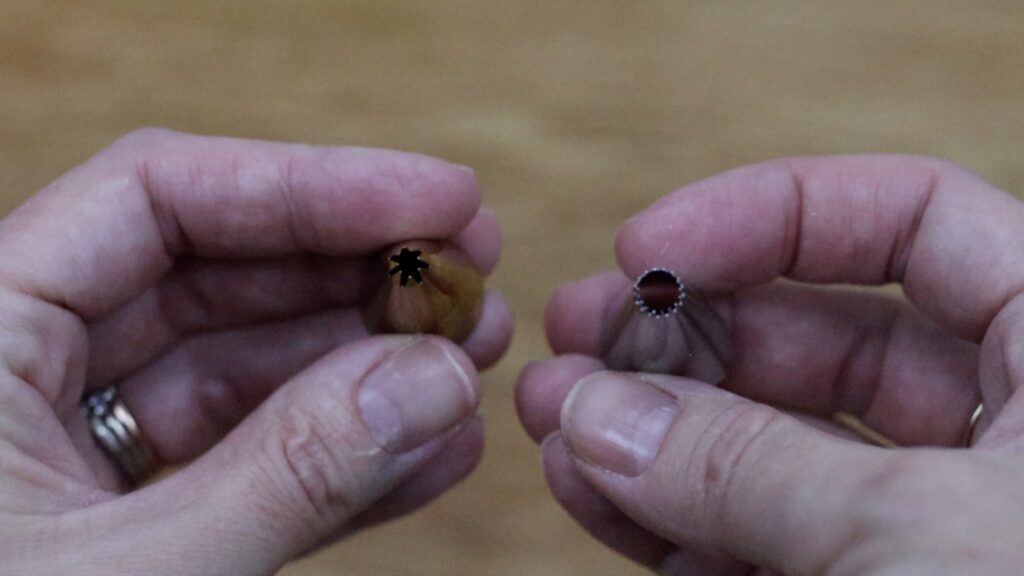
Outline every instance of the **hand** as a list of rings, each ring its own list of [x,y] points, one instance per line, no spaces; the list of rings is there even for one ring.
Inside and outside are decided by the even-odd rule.
[[[501,244],[495,218],[479,208],[480,196],[471,171],[425,156],[380,150],[332,148],[202,137],[148,130],[128,136],[37,194],[0,224],[0,570],[4,574],[271,574],[294,556],[368,525],[410,511],[446,490],[476,466],[482,443],[481,425],[475,414],[479,391],[476,367],[492,364],[506,348],[511,330],[509,311],[499,295],[488,294],[480,323],[461,348],[438,337],[368,336],[357,307],[372,288],[370,257],[390,244],[412,238],[449,239],[485,274],[495,266]],[[84,391],[114,382],[161,460],[171,465],[196,460],[159,481],[123,496],[118,472],[98,449],[77,406]]]
[[[960,168],[927,158],[873,156],[793,159],[738,169],[669,194],[620,228],[615,246],[622,271],[597,275],[561,288],[551,301],[545,324],[556,358],[532,364],[522,373],[516,394],[521,418],[530,435],[543,442],[543,464],[554,495],[574,518],[605,544],[664,574],[1017,574],[1024,569],[1024,424],[1024,266],[1024,205]],[[652,266],[672,267],[684,281],[712,292],[734,294],[713,301],[731,327],[738,358],[722,389],[668,375],[609,373],[599,359],[603,312],[631,278]],[[905,448],[885,449],[859,442],[829,420],[838,410],[852,413]],[[867,291],[773,282],[779,276],[807,283],[900,284],[909,302]],[[970,416],[983,397],[985,410],[971,450],[962,448]]]

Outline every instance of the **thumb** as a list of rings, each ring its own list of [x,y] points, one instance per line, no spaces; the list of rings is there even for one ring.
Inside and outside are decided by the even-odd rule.
[[[664,376],[601,372],[585,377],[576,384],[563,405],[561,426],[564,440],[587,480],[639,524],[678,544],[692,545],[788,573],[824,573],[827,566],[863,527],[858,518],[873,481],[883,478],[887,452],[827,435],[769,407],[693,380]]]
[[[472,420],[480,391],[474,366],[455,345],[438,337],[373,337],[342,348],[325,357],[284,385],[215,448],[185,469],[149,487],[120,499],[148,498],[145,515],[136,505],[132,518],[136,533],[140,516],[154,516],[146,537],[125,537],[137,547],[132,559],[175,557],[174,574],[272,574],[286,562],[336,534],[352,518],[415,473],[454,437],[462,424]],[[158,546],[149,554],[139,554],[139,540],[147,547]],[[162,574],[161,569],[132,571],[127,572]]]

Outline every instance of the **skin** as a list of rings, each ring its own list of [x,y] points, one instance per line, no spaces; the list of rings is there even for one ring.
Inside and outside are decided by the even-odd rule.
[[[478,326],[461,347],[438,337],[368,336],[358,310],[375,288],[369,265],[385,247],[409,238],[441,240],[461,249],[484,275],[496,265],[501,239],[493,213],[481,209],[476,180],[468,169],[425,156],[382,150],[320,147],[195,136],[148,129],[128,136],[44,189],[0,223],[0,572],[7,574],[108,574],[112,565],[124,574],[269,575],[293,558],[367,526],[414,510],[455,484],[477,464],[482,444],[477,371],[499,359],[512,335],[509,311],[500,293],[488,293]],[[77,404],[84,392],[114,382],[162,461],[182,469],[128,494],[117,472],[93,442]],[[434,391],[402,406],[397,418],[372,420],[365,390],[374,376],[382,388],[406,385]]]
[[[555,498],[587,531],[614,549],[662,574],[1011,574],[1024,572],[1024,553],[1018,544],[1024,532],[1024,365],[1024,205],[958,166],[930,158],[895,156],[854,156],[788,159],[740,168],[689,186],[664,197],[620,227],[615,246],[621,271],[602,273],[562,287],[551,300],[545,326],[556,357],[529,364],[517,385],[518,410],[525,428],[542,446],[543,467]],[[653,265],[674,269],[689,284],[720,295],[712,301],[730,326],[739,355],[721,388],[670,375],[615,374],[599,359],[603,313],[630,279]],[[835,411],[848,411],[903,446],[894,450],[870,446],[843,432],[828,420]],[[898,282],[906,299],[831,284],[876,285]],[[970,446],[964,447],[969,418],[980,401],[985,409]]]
[[[481,208],[471,172],[435,159],[389,151],[304,146],[192,136],[149,130],[133,134],[52,184],[0,223],[0,561],[5,574],[106,574],[112,564],[127,574],[271,574],[292,558],[378,522],[413,510],[450,487],[475,467],[482,443],[476,371],[500,358],[512,333],[509,312],[500,294],[488,293],[480,324],[461,348],[440,338],[368,336],[357,311],[373,290],[365,264],[380,250],[408,237],[443,239],[462,249],[483,274],[493,269],[501,246],[495,218]],[[622,226],[615,245],[623,272],[601,274],[560,289],[549,308],[546,329],[557,358],[528,365],[516,389],[520,415],[530,435],[543,442],[543,467],[556,497],[583,526],[606,544],[665,574],[1018,573],[1024,562],[1019,546],[1024,490],[1024,400],[1019,399],[1024,206],[960,168],[924,157],[844,157],[788,160],[739,169],[673,193]],[[670,375],[611,374],[598,357],[602,312],[630,278],[654,264],[672,268],[694,285],[726,295],[713,302],[729,323],[740,353],[722,389]],[[76,405],[84,391],[115,382],[162,460],[182,469],[127,495],[117,472],[95,447]],[[379,368],[412,351],[420,355],[401,380],[437,387],[456,377],[465,396],[427,395],[430,416],[413,413],[382,439],[366,418],[361,392]],[[851,412],[907,448],[884,450],[859,443],[826,420],[836,410]],[[608,420],[608,414],[631,414],[635,397],[659,403],[666,429],[655,435],[652,420]],[[899,281],[909,301],[819,285],[832,283],[878,284]],[[960,448],[969,415],[981,399],[986,411],[970,449]],[[642,436],[657,446],[639,459],[621,451]],[[607,451],[610,430],[621,445]],[[818,286],[771,281],[784,277]]]

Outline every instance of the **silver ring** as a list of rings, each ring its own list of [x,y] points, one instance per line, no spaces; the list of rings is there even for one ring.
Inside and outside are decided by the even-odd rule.
[[[971,447],[974,443],[977,426],[984,410],[984,404],[980,402],[973,412],[968,423],[968,428],[965,436],[964,447]]]
[[[131,487],[137,486],[156,469],[157,462],[153,450],[144,438],[134,418],[129,412],[114,385],[90,393],[84,397],[81,403],[81,409],[88,423],[96,443],[120,471]]]

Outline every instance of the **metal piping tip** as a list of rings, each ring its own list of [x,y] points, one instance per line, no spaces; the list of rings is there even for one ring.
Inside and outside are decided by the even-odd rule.
[[[643,313],[656,318],[664,318],[677,314],[683,307],[686,297],[686,288],[673,271],[665,268],[655,267],[647,270],[637,277],[633,285],[634,305]],[[675,298],[668,303],[658,300],[664,298],[668,294],[658,294],[658,292],[675,291]]]
[[[733,352],[729,327],[698,291],[686,286],[675,272],[666,268],[656,267],[647,270],[637,277],[631,288],[625,288],[619,297],[608,304],[612,307],[606,314],[607,322],[602,331],[602,356],[607,366],[614,370],[650,372],[686,376],[716,385],[724,379],[732,362]]]

